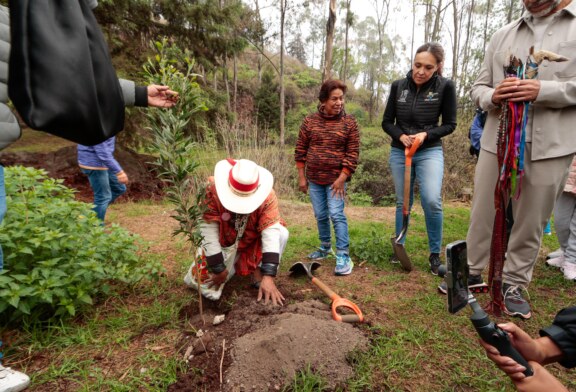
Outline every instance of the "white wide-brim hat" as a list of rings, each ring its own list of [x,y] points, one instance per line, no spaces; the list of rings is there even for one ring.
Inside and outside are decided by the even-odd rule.
[[[214,174],[214,178],[216,190],[218,197],[223,206],[228,210],[240,214],[249,214],[256,210],[266,199],[273,187],[274,178],[271,172],[264,168],[249,160],[243,159],[237,160],[227,159],[218,162],[215,167]]]

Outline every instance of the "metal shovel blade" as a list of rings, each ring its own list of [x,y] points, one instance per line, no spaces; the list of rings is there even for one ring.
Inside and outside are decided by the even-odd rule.
[[[309,278],[313,278],[312,272],[314,271],[321,266],[321,263],[320,263],[316,261],[311,261],[313,262],[297,262],[292,265],[289,270],[290,274],[296,275],[307,274]]]
[[[397,242],[397,240],[395,237],[391,237],[391,241],[394,252],[395,257],[400,263],[403,269],[409,272],[413,270],[413,266],[409,257],[403,244]]]

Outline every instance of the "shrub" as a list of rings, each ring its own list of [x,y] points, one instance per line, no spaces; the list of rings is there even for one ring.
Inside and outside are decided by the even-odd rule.
[[[116,225],[104,228],[92,210],[91,205],[74,200],[73,191],[62,185],[60,180],[48,178],[45,171],[18,166],[6,168],[6,189],[8,209],[0,235],[0,242],[3,248],[5,268],[0,274],[0,313],[2,318],[14,320],[23,317],[42,319],[60,316],[73,315],[92,303],[95,296],[108,293],[114,281],[133,285],[148,276],[157,277],[160,267],[158,262],[143,262],[138,254],[138,238]]]

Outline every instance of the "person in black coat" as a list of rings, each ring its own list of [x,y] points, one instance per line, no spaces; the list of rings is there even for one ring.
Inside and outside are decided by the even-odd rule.
[[[498,326],[507,332],[514,347],[528,362],[534,372],[533,376],[527,377],[522,373],[526,368],[509,357],[501,356],[496,348],[484,342],[480,341],[490,359],[509,376],[518,390],[523,392],[542,391],[569,391],[558,380],[542,366],[555,362],[567,368],[576,368],[576,306],[562,309],[556,316],[551,326],[540,330],[540,338],[534,339],[519,327],[512,323],[501,324]]]
[[[439,257],[442,245],[443,218],[442,195],[442,185],[444,169],[444,158],[441,138],[450,134],[456,129],[456,112],[457,104],[455,87],[452,80],[442,77],[442,68],[444,60],[444,50],[439,43],[427,43],[417,49],[411,69],[405,78],[393,82],[382,121],[382,128],[392,139],[389,163],[394,181],[396,197],[396,237],[401,232],[403,223],[403,198],[405,159],[405,148],[409,148],[417,140],[421,143],[412,160],[412,164],[409,206],[413,204],[413,189],[414,181],[418,181],[422,206],[424,211],[430,254],[429,261],[432,274],[436,275],[441,262]]]

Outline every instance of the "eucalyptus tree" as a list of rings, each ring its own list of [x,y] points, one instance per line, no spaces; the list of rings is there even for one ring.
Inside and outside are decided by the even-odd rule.
[[[333,49],[334,35],[336,20],[336,0],[329,0],[329,8],[328,19],[326,25],[326,41],[324,63],[322,74],[322,80],[323,82],[331,77],[332,67],[332,59]]]

